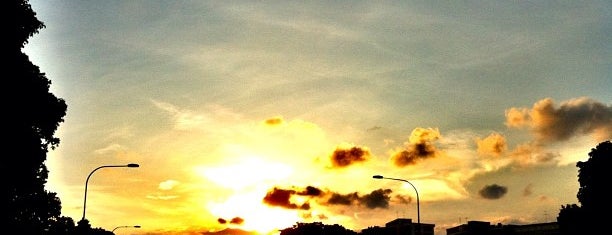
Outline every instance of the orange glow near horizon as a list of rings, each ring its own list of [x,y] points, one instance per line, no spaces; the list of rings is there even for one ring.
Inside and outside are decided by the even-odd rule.
[[[254,231],[264,234],[291,226],[300,220],[298,212],[281,208],[276,208],[265,205],[262,201],[262,195],[265,195],[265,191],[257,190],[248,192],[238,193],[231,196],[222,202],[209,202],[206,206],[211,213],[218,216],[228,222],[228,226],[235,226],[245,230]],[[242,218],[244,222],[240,224],[229,224],[230,220],[237,217]]]
[[[228,227],[235,227],[250,231],[255,231],[261,234],[269,234],[284,228],[292,226],[299,218],[298,212],[281,208],[276,208],[268,206],[263,203],[263,198],[268,190],[274,186],[275,184],[291,175],[293,169],[289,166],[278,163],[264,161],[260,158],[253,156],[245,157],[233,165],[224,165],[216,167],[199,167],[195,168],[196,174],[220,186],[233,191],[232,195],[222,201],[208,202],[205,206],[210,213],[226,221]],[[241,218],[244,222],[233,224],[229,222],[234,218]]]

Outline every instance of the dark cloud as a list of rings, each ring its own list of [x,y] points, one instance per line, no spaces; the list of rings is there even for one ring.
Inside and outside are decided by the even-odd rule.
[[[330,190],[324,191],[318,188],[310,186],[300,190],[292,189],[284,189],[276,187],[268,191],[263,200],[263,202],[269,205],[283,207],[283,208],[301,210],[309,210],[311,207],[309,200],[300,205],[293,203],[291,199],[293,196],[306,197],[310,200],[313,200],[322,205],[341,205],[345,206],[356,205],[363,205],[369,209],[382,208],[388,208],[392,190],[388,189],[381,189],[375,190],[368,194],[361,196],[356,192],[345,194],[329,191]]]
[[[274,206],[284,207],[285,208],[292,209],[296,209],[300,206],[291,202],[290,201],[291,196],[297,193],[293,190],[289,190],[281,189],[275,187],[273,190],[268,192],[265,196],[263,200],[264,203]]]
[[[186,235],[191,234],[196,235],[259,235],[259,233],[254,231],[246,231],[239,229],[228,228],[223,230],[217,231],[207,231],[184,233],[186,232],[180,233]],[[150,235],[155,233],[148,233]]]
[[[389,195],[391,194],[392,190],[388,189],[379,189],[373,191],[369,194],[365,195],[359,199],[359,202],[363,205],[370,209],[381,208],[388,208],[389,206],[390,197]]]
[[[498,199],[504,196],[507,192],[507,187],[498,185],[497,184],[493,184],[491,185],[487,185],[482,188],[479,192],[480,196],[481,196],[486,199]]]
[[[244,223],[244,219],[240,217],[235,217],[231,219],[230,222],[231,224],[235,224],[239,225]]]
[[[401,204],[408,204],[413,201],[412,197],[405,197],[401,195],[396,195],[394,198]]]
[[[244,223],[244,219],[240,217],[234,217],[229,221],[230,224],[234,224],[239,225]],[[217,219],[218,223],[222,224],[226,224],[229,222],[226,219],[222,218],[219,218]]]
[[[293,195],[313,197],[319,197],[324,194],[322,190],[312,186],[309,186],[301,190],[287,189],[283,189],[276,187],[269,191],[267,193],[263,199],[263,202],[269,205],[283,207],[288,209],[292,209],[309,210],[311,205],[307,202],[300,205],[291,202],[291,198]]]
[[[274,117],[272,118],[266,119],[265,122],[266,125],[270,125],[273,126],[282,124],[284,121],[282,117]]]
[[[393,164],[399,167],[416,164],[419,161],[428,158],[437,156],[437,148],[433,145],[433,141],[437,140],[440,136],[438,129],[432,129],[416,128],[412,133],[405,148],[395,152],[391,156],[391,160]]]
[[[304,191],[298,192],[297,193],[298,195],[307,196],[320,196],[324,193],[323,192],[322,190],[312,186],[307,186]]]
[[[342,205],[349,206],[347,205],[357,204],[365,206],[369,209],[382,208],[388,208],[390,199],[390,195],[393,190],[387,189],[379,189],[371,192],[371,193],[361,196],[356,192],[345,194],[334,193],[330,193],[330,196],[326,203],[332,205]]]
[[[352,164],[359,162],[363,162],[369,159],[370,154],[369,150],[363,148],[357,147],[353,147],[348,149],[337,148],[330,157],[333,167],[346,167]]]
[[[414,165],[420,160],[431,157],[435,156],[436,150],[432,144],[428,143],[420,143],[418,144],[411,145],[405,150],[400,151],[393,154],[391,158],[393,163],[397,166],[402,167],[408,165]]]
[[[586,97],[582,97],[562,102],[557,109],[552,98],[545,98],[535,103],[531,109],[523,108],[511,108],[506,111],[506,125],[509,127],[529,127],[536,137],[537,140],[547,142],[567,140],[574,136],[578,135],[591,134],[598,141],[609,139],[612,137],[612,105],[607,105]]]
[[[336,204],[343,205],[350,205],[354,202],[359,200],[359,195],[355,192],[353,193],[346,194],[332,193],[330,198],[328,199],[327,203],[332,205]]]

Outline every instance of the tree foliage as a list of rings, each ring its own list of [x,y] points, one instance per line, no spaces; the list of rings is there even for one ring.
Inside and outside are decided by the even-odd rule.
[[[320,222],[314,222],[312,223],[298,223],[291,227],[281,230],[280,235],[314,235],[318,234],[325,235],[357,235],[358,233],[349,229],[347,229],[342,226],[337,224],[331,225],[326,225]]]
[[[605,141],[600,143],[588,153],[589,157],[586,161],[580,161],[575,165],[579,168],[578,173],[578,180],[580,187],[577,194],[578,201],[580,202],[581,206],[574,204],[562,206],[557,219],[561,233],[565,235],[572,235],[585,233],[587,231],[599,231],[603,229],[604,221],[601,216],[606,214],[606,210],[610,207],[608,202],[605,198],[608,190],[606,188],[609,184],[607,176],[607,168],[612,162],[612,142]]]
[[[5,101],[5,120],[8,140],[6,146],[11,154],[5,155],[4,161],[0,170],[5,181],[5,188],[2,193],[2,221],[7,224],[6,231],[18,231],[22,234],[50,234],[56,224],[69,224],[69,219],[61,217],[61,203],[55,192],[48,192],[45,188],[48,176],[48,171],[45,165],[48,150],[54,148],[59,144],[59,139],[54,134],[66,113],[67,106],[64,100],[57,97],[49,91],[51,83],[47,78],[22,50],[30,37],[46,26],[36,18],[36,14],[32,9],[27,0],[7,0],[2,2],[2,8],[7,18],[4,27],[9,36],[3,45],[5,90],[4,95],[10,94],[10,97],[3,97]]]
[[[606,200],[609,184],[607,167],[612,165],[612,142],[606,141],[599,144],[588,153],[589,157],[587,161],[577,163],[577,167],[579,168],[578,179],[580,187],[577,196],[578,200],[583,208],[590,213],[596,213],[607,204],[609,200]]]

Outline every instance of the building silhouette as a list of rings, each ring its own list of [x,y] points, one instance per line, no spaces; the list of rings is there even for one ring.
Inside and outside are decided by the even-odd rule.
[[[415,223],[412,222],[412,219],[402,218],[398,218],[386,223],[384,227],[376,226],[366,228],[361,231],[360,235],[434,235],[434,230],[435,224]]]
[[[467,223],[447,229],[447,235],[561,235],[557,222],[540,223],[521,225],[501,225],[503,224],[492,225],[488,222],[482,221],[468,221]]]

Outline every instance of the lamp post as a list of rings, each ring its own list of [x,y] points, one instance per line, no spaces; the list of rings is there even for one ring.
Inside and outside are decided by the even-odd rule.
[[[85,218],[86,208],[87,194],[88,182],[92,174],[99,169],[103,168],[114,167],[124,167],[135,168],[139,167],[139,164],[131,163],[130,164],[124,165],[108,165],[100,166],[91,171],[88,176],[85,183],[85,191],[84,195],[83,212],[82,219],[84,222]]]
[[[395,178],[391,178],[385,177],[381,175],[374,175],[373,178],[376,179],[386,179],[400,181],[408,183],[415,191],[417,200],[417,219],[419,235],[422,235],[420,219],[420,206],[418,190],[416,188],[412,183],[407,180]]]
[[[115,230],[119,228],[131,228],[129,227],[135,228],[139,228],[142,226],[138,225],[134,225],[132,226],[120,226],[116,227],[112,230],[113,234]]]

